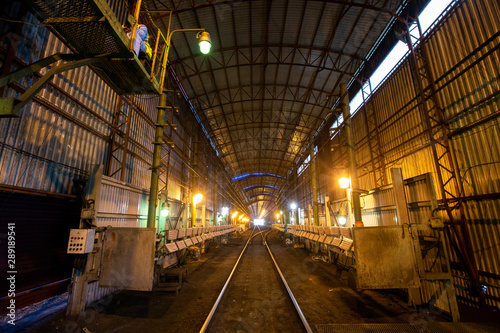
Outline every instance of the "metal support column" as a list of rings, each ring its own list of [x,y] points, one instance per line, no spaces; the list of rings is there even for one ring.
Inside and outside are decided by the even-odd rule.
[[[212,206],[213,212],[212,216],[213,222],[215,225],[217,221],[217,204],[218,194],[217,187],[218,189],[217,174],[217,170],[214,166],[214,170],[213,189],[213,208]],[[223,222],[224,221],[221,221],[221,225]]]
[[[206,216],[206,205],[202,205],[202,207],[201,212],[202,210],[201,217],[201,226],[206,227],[207,227]],[[208,223],[208,226],[210,226],[210,223]],[[195,227],[196,227],[196,225],[192,226]],[[216,224],[211,223],[214,225]]]
[[[387,180],[385,164],[381,146],[376,113],[371,97],[372,93],[372,89],[370,81],[368,79],[367,82],[362,84],[361,92],[362,92],[364,116],[367,134],[367,138],[370,150],[370,154],[374,183],[374,187],[380,187],[387,184]]]
[[[165,114],[165,110],[167,108],[167,99],[165,87],[165,81],[168,76],[167,68],[169,51],[171,44],[171,38],[174,32],[187,32],[204,31],[204,29],[179,29],[170,31],[170,25],[172,14],[170,10],[168,22],[166,45],[162,59],[160,80],[159,87],[160,97],[156,127],[153,156],[149,206],[148,211],[148,228],[154,228],[156,223],[156,208],[158,195],[159,169],[161,165],[161,146],[163,143],[163,129],[166,125],[164,122]],[[140,11],[140,2],[136,3],[135,13],[136,23],[133,28],[132,35],[135,36],[135,30],[137,27],[137,21]],[[132,38],[129,45],[133,46],[133,37]],[[171,143],[169,144],[172,146],[175,144]]]
[[[406,23],[406,39],[410,53],[409,62],[421,114],[424,119],[431,146],[431,150],[435,165],[442,206],[446,212],[460,248],[459,257],[463,258],[472,286],[480,293],[479,276],[464,208],[460,193],[459,185],[451,152],[451,143],[446,117],[440,105],[436,92],[434,76],[431,71],[425,42],[422,39],[422,32],[417,18],[415,28],[410,31],[410,23]],[[419,49],[415,50],[412,44],[411,40],[419,40]]]
[[[198,141],[198,135],[194,133],[193,139],[192,162],[192,166],[191,175],[192,173],[191,182],[191,227],[195,227],[196,225],[196,206],[194,202],[195,189],[197,185],[197,178],[196,171],[197,163]]]
[[[310,138],[310,147],[309,151],[310,155],[310,170],[312,187],[313,205],[313,213],[314,225],[319,226],[318,202],[317,199],[317,179],[315,158],[314,151],[314,143],[312,135]]]
[[[345,83],[341,83],[340,86],[340,106],[342,110],[345,127],[346,138],[347,148],[348,162],[350,177],[352,198],[352,202],[354,213],[354,222],[362,222],[360,201],[359,184],[357,174],[357,167],[355,157],[355,148],[354,135],[351,126],[351,118],[348,95]]]
[[[159,104],[157,108],[158,110],[157,121],[155,125],[156,129],[155,134],[153,157],[151,180],[150,187],[149,202],[148,213],[147,228],[154,228],[156,227],[158,191],[161,161],[161,151],[163,143],[163,132],[165,125],[164,121],[165,115],[165,110],[167,107],[167,96],[165,92],[162,92],[160,96]]]
[[[328,205],[329,205],[329,201],[330,201],[328,196],[325,196],[324,200],[325,202],[325,222],[327,227],[331,227],[332,225],[331,221],[331,217]]]

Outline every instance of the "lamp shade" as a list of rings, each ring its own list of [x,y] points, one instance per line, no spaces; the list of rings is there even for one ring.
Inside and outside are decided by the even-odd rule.
[[[197,35],[199,47],[200,47],[200,51],[204,54],[208,54],[210,51],[212,45],[211,43],[210,34],[206,31],[202,31]]]

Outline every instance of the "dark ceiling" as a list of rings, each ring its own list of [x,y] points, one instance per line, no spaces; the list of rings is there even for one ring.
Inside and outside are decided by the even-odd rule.
[[[366,62],[383,35],[395,21],[393,13],[400,13],[403,8],[414,6],[417,1],[391,0],[315,1],[293,0],[189,1],[146,0],[145,5],[152,11],[173,10],[171,29],[204,28],[212,35],[212,53],[203,56],[198,49],[194,32],[173,34],[169,60],[189,97],[227,170],[233,178],[237,189],[243,193],[254,218],[264,210],[273,214],[276,198],[286,182],[286,177],[306,153],[311,138],[328,118],[335,117],[331,110],[338,98],[328,98],[337,92],[342,81],[352,88],[352,78],[368,66]],[[166,32],[168,25],[168,13],[155,12],[150,15],[156,25]],[[248,174],[261,174],[253,177],[244,177]],[[388,38],[394,40],[392,34]]]

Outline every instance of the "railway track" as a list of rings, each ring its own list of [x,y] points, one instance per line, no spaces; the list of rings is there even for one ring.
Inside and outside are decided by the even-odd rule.
[[[273,229],[256,231],[255,227],[241,252],[212,308],[199,332],[210,332],[210,330],[220,332],[226,331],[231,332],[239,330],[254,331],[256,325],[264,325],[266,332],[270,326],[275,327],[270,331],[281,331],[285,327],[293,327],[293,331],[313,332],[301,310],[267,243],[266,237]]]

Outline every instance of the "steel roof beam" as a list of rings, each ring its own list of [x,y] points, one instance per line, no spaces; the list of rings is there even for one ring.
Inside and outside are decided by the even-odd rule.
[[[244,138],[236,140],[233,143],[235,144],[246,143],[250,141],[254,141],[261,140],[258,138],[252,138],[246,139],[248,138]],[[270,138],[265,140],[266,141],[271,142],[276,141],[283,142],[287,142],[291,139],[285,138]],[[219,146],[221,150],[222,149],[231,145],[231,143],[224,143]],[[228,155],[221,155],[221,159],[222,158]]]
[[[270,185],[252,185],[254,186],[250,186],[243,189],[243,191],[250,191],[256,189],[263,188],[270,189],[274,190],[279,191],[279,188],[273,187]]]
[[[261,66],[265,67],[270,65],[277,66],[290,66],[312,68],[312,69],[328,71],[333,73],[337,73],[343,75],[354,76],[354,71],[349,71],[341,69],[334,68],[302,63],[291,63],[281,62],[275,61],[277,62],[265,62],[241,64],[222,66],[218,68],[213,68],[212,70],[208,70],[196,72],[195,70],[191,70],[194,74],[184,75],[180,78],[180,82],[182,82],[191,79],[191,78],[201,76],[205,74],[208,74],[213,71],[222,70],[226,70],[234,68],[242,68],[246,66]],[[178,63],[174,66],[183,66],[189,67],[182,63]],[[184,67],[184,71],[186,71]]]
[[[287,89],[290,93],[292,87],[297,91],[292,92],[297,99],[304,99],[304,97],[308,97],[307,94],[298,95],[300,89],[307,90],[321,94],[325,94],[325,98],[320,100],[318,103],[318,98],[316,98],[317,103],[309,103],[308,100],[300,101],[300,103],[311,104],[319,106],[326,103],[329,99],[328,98],[331,94],[331,90],[320,90],[315,88],[311,88],[307,86],[298,86],[278,84],[273,84],[273,86],[278,87],[283,87]],[[232,86],[227,88],[215,90],[201,94],[195,95],[190,98],[199,100],[199,99],[205,96],[212,95],[220,95],[220,91],[229,91],[232,89],[239,89],[260,87],[263,85],[259,84],[251,84],[236,86]],[[243,102],[240,100],[232,100],[224,96],[222,97],[229,102],[225,103],[215,104],[211,103],[207,103],[207,105],[204,109],[208,108],[212,108],[216,105],[225,105]],[[272,96],[270,96],[269,100],[273,100],[280,99]],[[258,98],[250,96],[252,101]],[[298,100],[291,100],[296,102]],[[290,110],[289,113],[294,111]]]
[[[279,126],[284,126],[282,127],[277,127],[276,130],[282,129],[286,131],[296,131],[300,133],[309,134],[310,132],[308,127],[302,126],[298,126],[297,125],[298,129],[291,124],[289,124],[282,122],[265,122],[261,125],[253,122],[248,122],[244,123],[237,123],[212,131],[215,133],[220,134],[219,132],[226,130],[243,130],[257,128],[261,128],[265,129],[269,128],[273,128],[272,125]],[[316,116],[310,115],[306,116],[313,118],[317,118]],[[263,124],[269,124],[269,127],[264,127]],[[237,128],[240,126],[245,126],[242,128]],[[254,139],[256,138],[251,138]]]
[[[212,6],[221,6],[230,4],[234,7],[234,4],[255,1],[257,0],[226,0],[224,1],[219,1],[194,5],[192,1],[190,7],[181,8],[180,6],[183,1],[179,1],[177,6],[175,6],[172,1],[173,7],[172,5],[173,14],[177,15],[178,14],[195,10]],[[401,21],[401,19],[395,12],[386,8],[380,7],[373,5],[368,4],[366,0],[365,3],[358,3],[353,0],[310,0],[317,2],[329,3],[343,5],[353,7],[357,7],[380,12],[384,12]],[[157,16],[158,18],[165,17],[167,14],[161,14]]]
[[[282,159],[278,158],[265,158],[266,160],[271,161],[282,161]],[[257,162],[253,162],[255,163],[245,163],[246,166],[252,166],[256,165]],[[252,160],[255,161],[255,159],[251,158],[247,158],[249,159],[242,159],[238,160],[241,162],[242,161]],[[254,170],[256,171],[248,172],[243,172],[246,173],[258,173],[262,171],[258,170]],[[225,158],[229,156],[233,156],[237,154],[230,153],[232,154],[227,155],[221,158]],[[285,161],[283,162],[293,164],[293,162],[291,161]],[[284,177],[287,175],[280,175],[278,176]],[[281,150],[270,150],[273,151],[280,151],[281,153]],[[235,163],[233,162],[228,162],[231,163]]]
[[[245,57],[247,56],[241,51],[248,49],[256,49],[260,48],[265,49],[271,49],[276,48],[281,51],[284,49],[291,49],[289,53],[296,50],[302,50],[315,51],[323,53],[332,54],[336,55],[340,57],[347,57],[352,60],[363,61],[364,59],[354,54],[350,54],[335,50],[303,45],[285,44],[258,44],[256,45],[250,45],[238,46],[223,48],[217,50],[211,51],[211,54],[216,55],[220,53],[232,52],[230,51],[241,53]],[[196,54],[187,57],[179,58],[171,62],[173,65],[178,64],[186,61],[187,60],[193,60],[198,58],[204,56],[203,54]],[[290,56],[285,57],[290,59]]]

